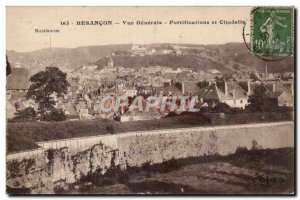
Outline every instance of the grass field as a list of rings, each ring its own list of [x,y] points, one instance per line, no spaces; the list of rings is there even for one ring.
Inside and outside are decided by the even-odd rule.
[[[151,120],[142,122],[138,121],[127,122],[123,123],[112,120],[104,119],[82,121],[46,122],[27,122],[7,123],[7,152],[9,153],[38,148],[38,146],[34,143],[40,141],[45,141],[79,137],[99,135],[110,134],[133,131],[141,131],[162,129],[175,128],[181,128],[194,126],[207,125],[205,126],[211,125],[210,120],[201,115],[197,115],[188,118],[180,116],[172,118],[157,120]]]

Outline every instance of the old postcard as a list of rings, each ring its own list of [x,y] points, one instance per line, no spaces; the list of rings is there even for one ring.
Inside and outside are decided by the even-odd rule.
[[[93,194],[118,195],[131,194],[135,195],[206,194],[246,194],[295,195],[294,86],[295,79],[294,72],[295,64],[294,7],[98,7],[16,7],[8,6],[6,10],[7,21],[6,68],[6,111],[7,125],[6,190],[9,195],[24,194]]]

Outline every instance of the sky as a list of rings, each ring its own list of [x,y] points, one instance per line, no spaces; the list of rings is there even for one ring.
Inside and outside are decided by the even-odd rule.
[[[177,43],[202,44],[221,44],[231,42],[243,42],[242,30],[244,25],[240,24],[228,25],[215,24],[189,25],[169,25],[169,20],[179,21],[186,20],[212,21],[229,20],[242,20],[246,21],[246,32],[249,32],[250,22],[250,13],[251,7],[7,7],[6,12],[6,24],[7,50],[12,50],[20,52],[25,52],[38,50],[44,48],[49,48],[51,34],[51,47],[58,47],[73,48],[83,46],[115,44],[122,44]],[[112,21],[114,25],[108,26],[77,26],[76,21],[88,21],[90,20],[107,21]],[[163,25],[123,25],[123,21],[132,21],[136,22],[137,20],[144,21],[162,21]],[[58,29],[60,33],[36,33],[34,29]],[[61,25],[61,21],[69,21],[70,25]]]

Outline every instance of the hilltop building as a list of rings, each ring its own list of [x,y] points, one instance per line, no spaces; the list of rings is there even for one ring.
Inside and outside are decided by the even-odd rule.
[[[133,44],[131,50],[133,54],[140,55],[145,55],[147,51],[147,49],[142,45]]]

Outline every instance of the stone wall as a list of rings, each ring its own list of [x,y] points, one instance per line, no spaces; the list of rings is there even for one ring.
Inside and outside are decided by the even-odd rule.
[[[122,170],[129,166],[140,166],[146,163],[160,163],[172,159],[218,154],[223,155],[234,153],[237,147],[246,147],[250,149],[254,140],[263,148],[271,148],[294,147],[294,126],[293,122],[281,122],[275,123],[223,126],[211,127],[197,127],[181,129],[156,130],[152,131],[135,132],[79,138],[75,138],[64,140],[44,142],[37,143],[42,148],[35,151],[24,152],[17,154],[12,154],[7,156],[7,186],[14,188],[29,188],[32,193],[53,193],[54,187],[67,187],[67,183],[73,183],[78,181],[85,177],[98,173],[104,174],[107,170],[113,166],[119,166]]]

